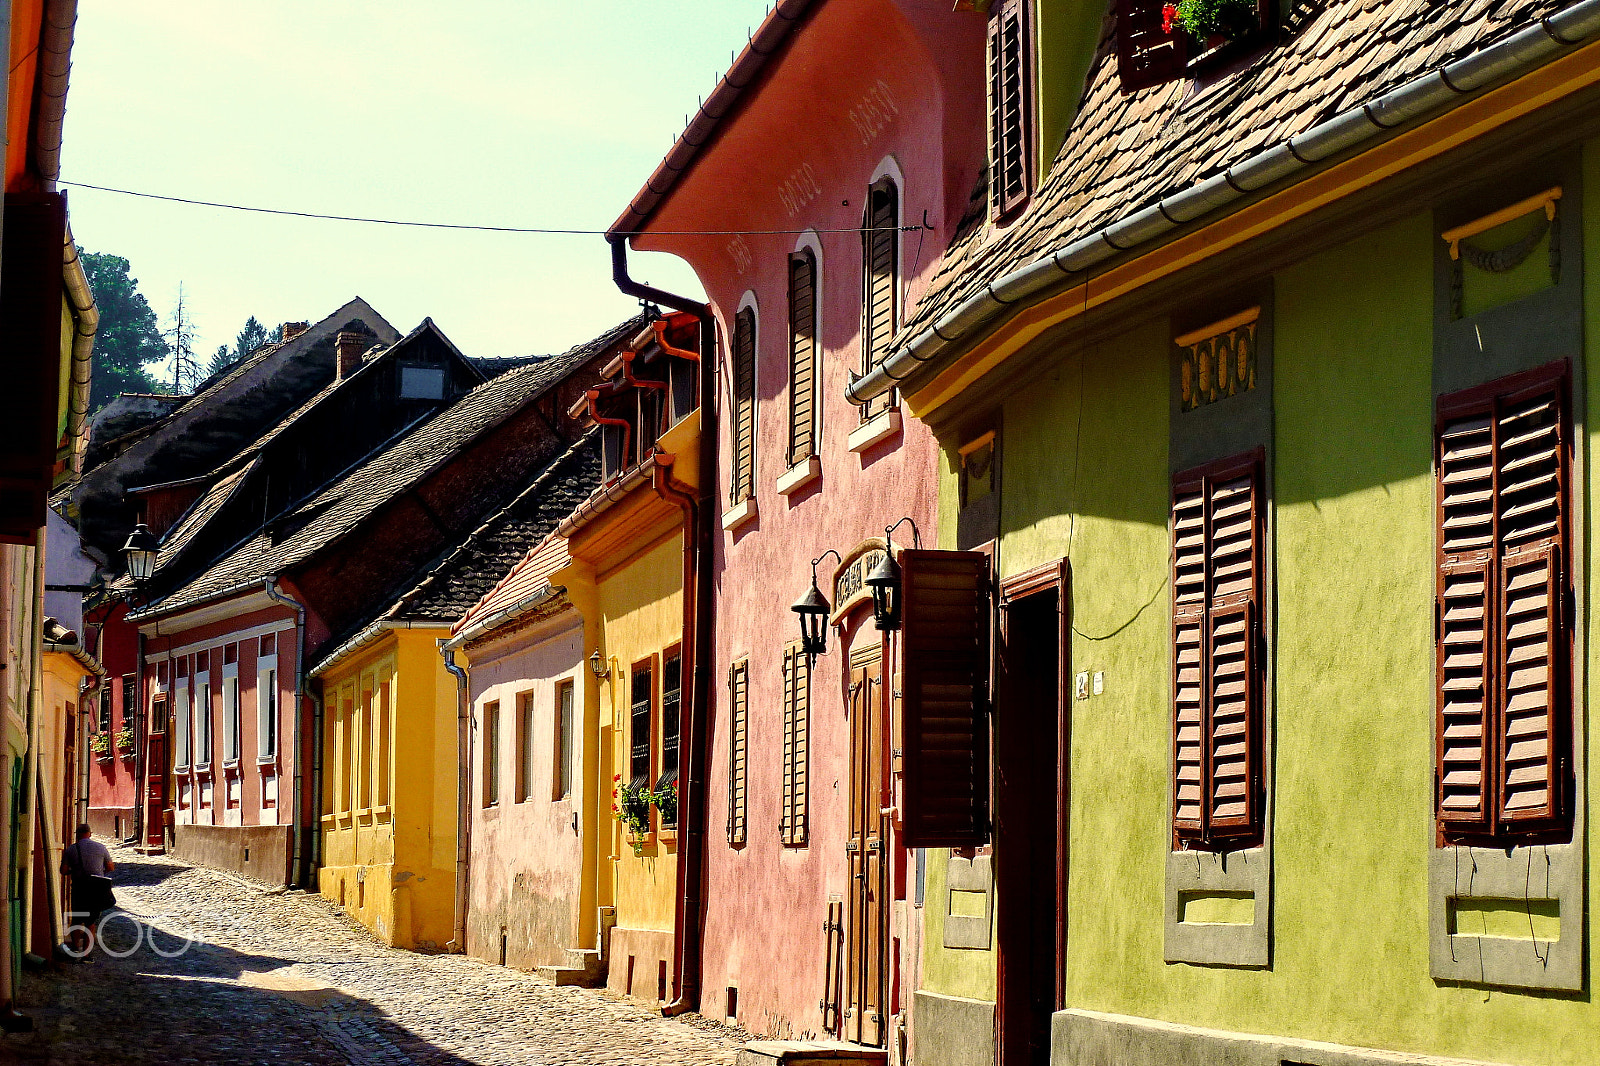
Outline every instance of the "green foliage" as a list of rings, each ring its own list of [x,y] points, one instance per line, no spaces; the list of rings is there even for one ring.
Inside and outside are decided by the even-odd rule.
[[[252,314],[237,336],[233,347],[220,345],[204,371],[208,377],[217,374],[263,345],[281,339],[282,325],[269,332]]]
[[[1203,42],[1214,36],[1234,38],[1248,34],[1259,27],[1257,0],[1179,0],[1176,6],[1177,21],[1190,35]]]
[[[80,246],[78,250],[100,316],[91,382],[91,410],[97,410],[121,392],[167,392],[145,367],[166,358],[168,351],[158,325],[157,316],[137,287],[137,279],[129,277],[130,261],[111,254],[85,252]]]

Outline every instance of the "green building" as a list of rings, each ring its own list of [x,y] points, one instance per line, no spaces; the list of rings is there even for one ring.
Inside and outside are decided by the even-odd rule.
[[[935,432],[945,452],[939,547],[988,553],[994,576],[995,657],[988,746],[992,831],[926,854],[922,971],[913,1006],[912,1055],[918,1066],[988,1062],[1099,1066],[1439,1063],[1574,1064],[1600,1062],[1600,1017],[1592,986],[1589,615],[1593,593],[1588,419],[1600,310],[1600,2],[1372,0],[1210,5],[1236,18],[1207,26],[1143,0],[997,0],[991,7],[991,182],[936,282],[880,367],[850,386],[858,404],[889,393]]]

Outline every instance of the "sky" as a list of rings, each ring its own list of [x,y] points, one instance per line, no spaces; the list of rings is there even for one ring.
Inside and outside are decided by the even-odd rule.
[[[765,0],[475,0],[447,3],[412,0],[84,0],[79,6],[64,134],[62,180],[180,197],[313,212],[427,221],[605,230],[622,212],[765,13]],[[67,186],[73,234],[85,250],[122,255],[166,329],[182,285],[201,365],[253,315],[266,324],[320,319],[359,294],[403,334],[429,316],[467,356],[557,352],[593,337],[638,309],[610,283],[609,250],[602,237],[458,232],[288,218],[166,203]],[[668,255],[632,255],[632,276],[692,297],[703,293],[688,265]]]

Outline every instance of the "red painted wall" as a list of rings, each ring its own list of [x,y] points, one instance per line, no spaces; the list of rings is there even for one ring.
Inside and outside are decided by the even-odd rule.
[[[110,732],[114,735],[136,715],[139,704],[137,692],[137,630],[125,621],[128,612],[126,603],[119,602],[85,614],[85,643],[106,669],[112,702]],[[113,833],[120,817],[122,834],[127,837],[135,830],[131,820],[136,796],[135,759],[125,757],[113,747],[113,758],[102,762],[89,753],[89,818],[98,836],[107,837]],[[134,675],[135,686],[125,686],[125,679]]]
[[[799,238],[794,234],[699,237],[643,235],[636,247],[677,253],[694,267],[715,309],[724,341],[747,293],[758,306],[756,519],[718,541],[714,678],[739,656],[749,655],[749,844],[732,849],[725,839],[728,724],[724,686],[714,686],[702,1011],[715,1017],[725,1006],[725,988],[737,985],[740,1023],[759,1033],[787,1038],[821,1034],[827,899],[845,892],[850,729],[846,714],[849,648],[878,642],[876,628],[855,618],[842,648],[838,633],[812,669],[809,846],[785,849],[778,839],[783,717],[781,665],[784,648],[799,632],[788,605],[808,586],[811,560],[830,547],[844,553],[908,514],[926,537],[935,530],[938,452],[922,424],[907,417],[902,432],[858,455],[845,442],[861,418],[842,395],[850,371],[860,369],[861,243],[859,228],[867,186],[882,171],[896,174],[904,224],[928,222],[931,232],[901,234],[902,315],[923,291],[967,204],[985,160],[984,17],[951,11],[950,0],[828,0],[799,32],[790,49],[650,222],[649,230],[819,230],[822,331],[820,480],[786,500],[773,485],[786,466],[788,395],[787,261]],[[907,1003],[917,983],[914,927],[890,962],[889,1011]],[[726,350],[719,378],[719,506],[726,506],[730,461]],[[893,896],[906,898],[906,853],[894,848]],[[819,575],[830,597],[831,559]]]

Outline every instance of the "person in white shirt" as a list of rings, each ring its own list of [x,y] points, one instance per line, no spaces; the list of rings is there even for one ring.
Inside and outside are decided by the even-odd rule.
[[[114,905],[110,877],[116,866],[107,848],[93,839],[89,824],[78,825],[76,842],[64,850],[61,872],[71,878],[72,920],[68,940],[69,949],[80,961],[87,962],[95,943],[97,929],[103,912]]]

